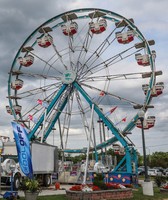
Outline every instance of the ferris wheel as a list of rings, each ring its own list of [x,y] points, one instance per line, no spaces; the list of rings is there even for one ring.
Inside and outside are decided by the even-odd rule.
[[[40,138],[41,142],[54,140],[55,144],[60,148],[68,152],[83,152],[89,138],[89,131],[92,131],[91,140],[91,148],[99,150],[119,141],[125,149],[132,144],[127,135],[135,126],[140,127],[138,120],[138,110],[134,108],[142,109],[146,112],[151,102],[152,98],[161,94],[164,87],[162,82],[156,83],[156,76],[160,73],[156,71],[155,62],[156,53],[149,47],[154,44],[153,40],[146,40],[132,19],[128,19],[116,13],[101,9],[89,8],[69,11],[56,16],[50,19],[38,27],[23,43],[15,57],[9,74],[8,89],[9,106],[7,106],[7,112],[12,115],[16,121],[23,124],[29,131],[29,140]],[[149,116],[149,123],[145,122],[147,128],[154,126],[155,116]],[[127,157],[128,153],[126,149]]]

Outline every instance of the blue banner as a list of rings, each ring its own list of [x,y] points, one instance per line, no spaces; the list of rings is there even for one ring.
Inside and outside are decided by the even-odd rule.
[[[19,124],[15,123],[17,122],[12,122],[14,138],[15,138],[16,145],[18,156],[19,164],[21,169],[24,174],[30,178],[33,178],[33,172],[31,156],[30,148],[30,144],[27,136],[27,132],[25,128]]]

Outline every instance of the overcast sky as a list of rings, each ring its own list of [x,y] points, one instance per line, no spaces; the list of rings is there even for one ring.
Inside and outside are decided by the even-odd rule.
[[[167,36],[168,28],[168,15],[167,11],[168,5],[168,0],[143,0],[139,1],[131,0],[120,0],[116,1],[108,0],[103,1],[101,0],[69,0],[65,1],[57,0],[50,0],[46,1],[42,0],[0,0],[0,38],[1,36],[0,45],[0,67],[1,71],[0,76],[1,100],[0,107],[0,135],[12,136],[12,129],[10,124],[12,117],[7,114],[5,108],[8,103],[7,95],[8,77],[8,73],[12,64],[15,55],[18,50],[26,38],[40,25],[49,19],[57,15],[67,11],[79,8],[100,8],[110,10],[128,18],[133,18],[138,27],[147,39],[154,39],[156,43],[154,47],[157,55],[156,60],[156,64],[157,70],[163,70],[163,75],[157,78],[158,81],[163,81],[165,85],[164,94],[153,100],[155,108],[151,112],[151,114],[156,116],[156,120],[155,127],[145,132],[147,151],[150,153],[156,151],[163,151],[168,152],[168,108],[167,104],[168,98],[167,92],[168,92],[167,86],[168,80],[167,81],[168,70],[167,66],[168,42]],[[141,133],[140,129],[135,128],[131,137],[132,141],[135,143],[137,148],[142,152]]]

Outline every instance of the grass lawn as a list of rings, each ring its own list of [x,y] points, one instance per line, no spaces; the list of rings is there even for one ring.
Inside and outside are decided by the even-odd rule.
[[[130,200],[168,200],[168,193],[160,193],[160,192],[159,188],[154,188],[154,196],[144,196],[142,193],[142,188],[137,189],[133,190],[133,195],[134,197]],[[54,195],[52,196],[40,196],[39,195],[38,200],[67,200],[66,196],[64,195]],[[25,198],[19,198],[22,200]]]
[[[158,188],[154,188],[154,196],[146,196],[142,194],[142,188],[140,188],[136,191],[133,191],[134,198],[132,199],[139,200],[168,200],[168,193],[160,193],[160,189]]]
[[[50,196],[38,196],[37,200],[67,200],[67,199],[65,195],[54,195]],[[21,197],[18,199],[22,200],[25,200],[25,197]],[[2,200],[3,200],[1,197],[0,198]]]

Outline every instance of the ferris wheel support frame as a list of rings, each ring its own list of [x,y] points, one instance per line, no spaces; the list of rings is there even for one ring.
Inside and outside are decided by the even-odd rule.
[[[81,86],[76,82],[73,83],[73,84],[76,89],[78,90],[88,103],[90,106],[91,108],[93,103],[94,105],[94,110],[102,121],[103,121],[106,126],[107,124],[107,127],[111,130],[112,134],[114,134],[117,140],[124,146],[126,154],[125,155],[123,158],[123,162],[118,164],[118,166],[122,166],[121,165],[124,161],[125,159],[126,163],[126,170],[128,173],[132,173],[132,168],[130,164],[131,163],[131,159],[130,148],[129,148],[127,143],[125,139],[121,136],[119,131],[112,123],[109,119],[105,117],[105,116],[96,104],[94,104],[87,93],[83,90]]]
[[[124,138],[120,133],[119,131],[112,123],[102,112],[97,105],[93,102],[89,96],[77,82],[76,81],[72,83],[73,87],[74,87],[78,90],[88,103],[90,107],[90,109],[94,103],[94,110],[103,122],[109,129],[115,137],[113,137],[109,140],[100,145],[95,148],[96,149],[95,154],[96,156],[97,152],[96,151],[101,148],[104,148],[113,143],[117,141],[118,141],[124,146],[125,150],[125,155],[120,163],[116,166],[115,171],[120,168],[121,165],[125,162],[126,171],[129,173],[132,173],[132,168],[130,164],[132,159],[134,160],[131,155],[130,151],[133,150],[134,152],[134,148],[132,147],[130,148],[127,143],[127,142]],[[59,110],[56,114],[53,120],[48,129],[48,130],[45,131],[45,136],[44,134],[43,142],[46,140],[55,124],[59,118],[59,117],[67,102],[67,97],[62,103]],[[48,114],[57,101],[61,96],[64,92],[66,88],[68,85],[64,84],[60,89],[53,100],[48,106],[46,114]],[[34,128],[28,136],[29,140],[31,140],[34,136],[41,123],[44,121],[44,115],[42,115],[40,119]],[[82,152],[81,148],[80,150],[73,150],[73,153],[77,153]],[[63,151],[66,152],[66,151],[67,150]]]
[[[132,159],[130,152],[130,151],[135,148],[132,147],[130,148],[127,143],[127,142],[124,138],[120,133],[119,131],[113,124],[102,112],[97,105],[93,102],[89,96],[77,82],[76,81],[72,83],[73,87],[74,87],[78,90],[88,103],[90,107],[91,108],[94,103],[94,111],[96,112],[100,119],[102,119],[103,123],[110,129],[112,133],[115,137],[114,137],[107,141],[109,142],[105,142],[99,146],[99,148],[96,147],[95,149],[97,150],[101,148],[104,148],[114,142],[118,141],[124,146],[125,150],[126,153],[121,162],[117,165],[116,170],[122,165],[124,161],[126,162],[125,167],[126,165],[126,171],[130,173],[132,173],[132,168],[130,164]],[[59,110],[56,114],[55,117],[49,127],[46,131],[43,139],[43,143],[46,140],[55,124],[59,118],[59,117],[67,102],[67,97],[62,103]],[[60,89],[54,99],[50,104],[48,108],[47,109],[47,114],[48,114],[53,106],[63,93],[68,85],[64,84]],[[44,116],[43,115],[32,131],[29,135],[29,139],[30,141],[33,137],[36,131],[40,125],[43,121],[44,120]],[[73,153],[82,152],[82,150],[73,150]],[[66,152],[66,151],[67,150],[63,151]],[[94,153],[97,154],[97,152]]]

